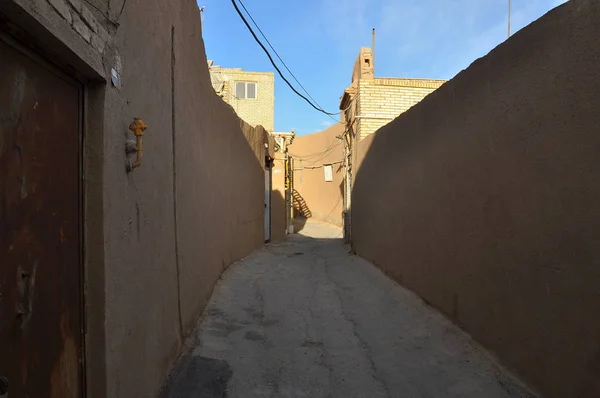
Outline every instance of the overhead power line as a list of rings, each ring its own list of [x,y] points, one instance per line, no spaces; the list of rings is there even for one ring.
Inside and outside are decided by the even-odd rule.
[[[324,166],[331,165],[333,166],[334,165],[343,163],[343,161],[338,161],[336,162],[330,163],[319,165],[321,166],[308,166],[296,168],[292,169],[295,171],[299,171],[307,169],[310,169],[308,170],[323,168]]]
[[[309,163],[309,166],[313,165],[317,163],[328,156],[333,150],[340,146],[343,142],[336,139],[336,140],[329,145],[326,149],[318,153],[304,156],[291,155],[296,159],[305,162]]]
[[[334,139],[325,149],[318,152],[313,153],[304,155],[290,154],[296,158],[297,158],[305,161],[313,159],[323,155],[323,154],[327,152],[337,144],[341,144],[341,141],[337,139]]]
[[[276,64],[271,55],[263,44],[259,39],[248,22],[239,8],[235,0],[231,0],[232,3],[236,11],[257,43],[263,50],[269,59],[271,63],[279,75],[290,88],[291,90],[303,99],[316,110],[327,115],[331,116],[338,115],[340,112],[333,113],[325,111],[324,109],[317,104],[316,105],[308,98],[299,92],[289,81],[283,74],[279,68]],[[247,14],[252,18],[249,13]]]
[[[297,78],[289,68],[285,62],[273,46],[262,30],[258,24],[254,19],[242,1],[238,0],[239,3],[245,11],[248,16],[261,35],[264,39],[275,55],[280,61],[285,68],[300,87],[314,103],[316,105],[320,108],[323,109],[321,105],[317,101],[308,91]],[[331,115],[326,115],[337,123],[342,123]]]
[[[296,82],[314,103],[318,106],[322,108],[320,104],[313,98],[307,90],[300,82],[289,68],[275,49],[259,26],[241,0],[238,1],[249,17],[252,22],[273,52],[280,61],[285,68]]]

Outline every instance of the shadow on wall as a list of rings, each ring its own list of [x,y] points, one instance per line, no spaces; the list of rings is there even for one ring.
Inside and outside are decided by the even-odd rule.
[[[296,217],[309,218],[313,216],[306,202],[300,193],[295,189],[293,189],[293,200],[294,216]]]
[[[574,0],[562,5],[519,32],[402,115],[359,144],[359,160],[363,155],[352,194],[352,227],[353,249],[456,321],[518,374],[548,397],[600,398],[600,246],[600,161],[600,136],[597,129],[600,124],[600,1]]]

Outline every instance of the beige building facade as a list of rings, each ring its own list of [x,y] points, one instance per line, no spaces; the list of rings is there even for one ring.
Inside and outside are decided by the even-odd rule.
[[[445,80],[398,78],[378,78],[374,77],[373,56],[371,48],[361,48],[353,70],[351,85],[345,90],[341,100],[340,107],[343,117],[351,130],[360,139],[373,133],[419,102],[425,97],[445,83]]]
[[[213,61],[208,61],[211,80],[213,87],[218,95],[235,110],[239,117],[254,127],[260,125],[270,132],[274,131],[274,103],[275,99],[274,90],[274,72],[257,72],[245,71],[240,68],[223,68],[214,64]]]

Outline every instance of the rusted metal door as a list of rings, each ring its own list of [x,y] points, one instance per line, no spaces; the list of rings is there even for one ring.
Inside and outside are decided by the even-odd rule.
[[[80,137],[81,87],[64,76],[3,42],[0,37],[0,376],[8,381],[8,397],[80,397],[82,393],[82,328],[80,206]]]

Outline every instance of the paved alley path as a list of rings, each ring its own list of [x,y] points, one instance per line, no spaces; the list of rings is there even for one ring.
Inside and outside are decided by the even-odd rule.
[[[459,397],[488,398],[533,396],[500,369],[458,329],[412,294],[387,278],[376,268],[358,257],[349,255],[341,239],[341,230],[326,224],[309,222],[302,231],[283,244],[271,244],[229,268],[217,286],[198,329],[196,347],[180,363],[164,393],[164,397],[249,397],[369,397]]]

